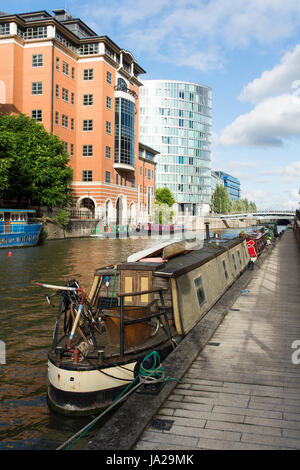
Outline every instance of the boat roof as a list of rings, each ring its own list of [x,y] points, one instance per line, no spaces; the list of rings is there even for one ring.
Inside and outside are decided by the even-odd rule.
[[[0,208],[0,212],[20,212],[25,213],[23,212],[30,213],[35,213],[35,210],[21,209],[10,209],[4,208],[6,209]]]
[[[151,261],[152,256],[147,262],[147,258],[141,258],[141,261],[125,262],[118,265],[118,270],[136,270],[140,271],[145,270],[153,271],[153,274],[164,277],[177,277],[198,267],[231,248],[244,242],[241,238],[233,238],[235,239],[222,240],[222,243],[218,240],[202,241],[200,248],[195,247],[186,252],[180,252],[171,258],[167,259],[161,258],[156,260],[155,258]],[[138,252],[135,258],[138,259]]]

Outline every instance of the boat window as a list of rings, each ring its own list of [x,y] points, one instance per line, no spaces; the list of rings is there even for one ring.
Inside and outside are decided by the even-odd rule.
[[[199,277],[194,280],[194,283],[195,285],[198,301],[200,307],[206,300],[204,289],[202,281],[202,276]]]
[[[232,257],[234,266],[234,269],[237,270],[237,267],[234,253],[232,253]]]
[[[222,262],[225,275],[226,279],[228,279],[228,273],[225,260],[222,261]]]
[[[239,258],[239,264],[242,265],[241,255],[239,250],[237,250],[238,260]]]

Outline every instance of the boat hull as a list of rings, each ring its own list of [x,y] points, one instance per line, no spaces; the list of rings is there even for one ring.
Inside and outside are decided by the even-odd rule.
[[[75,364],[71,364],[70,369],[65,369],[54,364],[49,359],[48,366],[48,404],[57,411],[64,414],[86,414],[97,410],[105,408],[111,404],[134,378],[134,369],[137,361],[126,364],[126,368],[118,366],[107,368],[101,372],[101,369],[80,370],[80,366],[77,368]]]
[[[42,224],[29,224],[31,225],[26,225],[22,227],[15,227],[17,228],[11,227],[10,233],[0,233],[0,248],[25,247],[36,246],[38,242]]]

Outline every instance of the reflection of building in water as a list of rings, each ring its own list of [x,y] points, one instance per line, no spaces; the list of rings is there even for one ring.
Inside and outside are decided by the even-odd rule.
[[[75,19],[63,10],[53,10],[54,17],[45,11],[0,16],[0,49],[1,53],[0,76],[0,100],[2,112],[22,112],[43,123],[46,129],[60,137],[70,157],[70,163],[74,170],[74,204],[77,208],[123,222],[129,215],[132,219],[140,217],[139,211],[147,215],[154,198],[155,166],[152,155],[157,153],[150,149],[150,158],[139,158],[139,89],[141,84],[139,76],[145,72],[130,53],[118,46],[106,36],[99,36],[88,26],[79,19]]]

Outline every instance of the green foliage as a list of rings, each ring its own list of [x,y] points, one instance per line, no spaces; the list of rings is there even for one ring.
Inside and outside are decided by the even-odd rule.
[[[256,205],[254,202],[250,202],[246,199],[240,199],[233,201],[231,213],[243,213],[254,212],[258,209],[256,209]]]
[[[49,207],[65,207],[71,204],[71,191],[69,187],[73,177],[73,171],[68,165],[69,158],[63,144],[58,137],[46,131],[43,126],[33,119],[21,114],[17,115],[0,115],[0,190],[2,196],[9,199],[26,200],[38,205],[45,205]]]
[[[168,224],[172,223],[174,212],[168,204],[166,204],[155,201],[153,205],[152,206],[151,221],[154,223],[164,224]]]
[[[174,196],[173,195],[169,188],[165,187],[163,188],[157,188],[155,194],[156,203],[157,202],[162,204],[166,204],[170,207],[172,207],[175,202]]]
[[[57,222],[59,226],[63,228],[68,224],[69,220],[69,214],[67,210],[65,209],[60,209],[58,212],[57,216],[55,217],[55,221]]]
[[[212,197],[212,208],[213,212],[222,214],[231,212],[232,205],[232,201],[227,190],[223,185],[219,184],[218,183]]]

